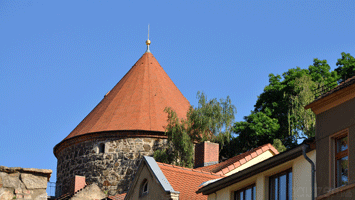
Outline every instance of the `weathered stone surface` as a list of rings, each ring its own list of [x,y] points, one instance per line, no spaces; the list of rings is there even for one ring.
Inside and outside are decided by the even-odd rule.
[[[0,186],[1,184],[0,191],[0,200],[12,200],[13,198],[20,199],[47,199],[46,189],[47,187],[47,181],[50,176],[51,170],[44,170],[29,168],[18,168],[20,167],[12,168],[0,166]],[[27,189],[24,182],[28,182],[27,183],[28,188]],[[42,189],[35,189],[40,188]]]
[[[34,198],[34,200],[47,200],[47,193],[45,192],[43,193],[42,193]]]
[[[15,189],[16,188],[20,188],[21,186],[21,181],[19,179],[19,174],[21,174],[17,172],[9,174],[4,172],[0,172],[0,177],[2,180],[2,186],[6,188],[11,188]]]
[[[101,140],[86,141],[68,147],[60,152],[57,156],[58,160],[57,167],[57,172],[56,195],[67,193],[69,190],[69,183],[72,177],[76,175],[85,176],[88,183],[96,183],[102,190],[107,191],[109,195],[114,195],[118,193],[127,192],[140,163],[141,158],[144,156],[152,156],[155,150],[165,147],[167,140],[165,139],[149,138],[104,138]],[[106,151],[105,153],[98,153],[97,148],[99,143],[104,143]],[[110,184],[104,184],[105,180],[108,180]],[[78,154],[77,152],[83,152],[82,154]]]
[[[144,144],[143,147],[145,151],[150,151],[151,147],[150,145],[146,144]]]
[[[0,172],[4,172],[9,174],[18,172],[23,173],[21,172],[26,172],[34,174],[42,174],[47,176],[48,180],[49,181],[52,171],[53,170],[48,169],[44,169],[30,168],[12,167],[0,166]]]
[[[21,179],[22,181],[25,185],[27,189],[40,189],[47,188],[47,177],[35,175],[31,174],[23,173],[21,175]]]
[[[6,188],[0,188],[0,200],[12,200],[15,196],[13,192],[14,191]]]

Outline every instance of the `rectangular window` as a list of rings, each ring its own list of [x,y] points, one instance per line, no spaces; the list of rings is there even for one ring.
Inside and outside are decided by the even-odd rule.
[[[292,170],[290,169],[288,170],[270,177],[269,178],[269,199],[272,200],[291,200],[292,198]]]
[[[256,198],[256,188],[254,183],[253,185],[251,185],[235,192],[234,194],[235,200],[255,200]]]
[[[335,138],[335,165],[335,185],[336,187],[340,187],[348,184],[348,136],[346,135],[342,135],[342,136]]]

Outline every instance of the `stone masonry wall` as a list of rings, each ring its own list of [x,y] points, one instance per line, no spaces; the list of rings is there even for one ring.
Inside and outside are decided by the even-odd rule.
[[[45,169],[23,168],[17,167],[11,168],[3,166],[0,166],[0,200],[24,199],[43,200],[47,200],[47,192],[46,194],[47,182],[48,182],[52,172],[52,170]]]
[[[70,190],[70,180],[76,175],[85,176],[87,183],[95,183],[104,191],[110,195],[114,195],[118,193],[123,193],[127,192],[140,163],[142,156],[152,156],[155,150],[163,148],[166,145],[167,139],[149,138],[126,138],[120,139],[106,138],[106,139],[87,141],[67,147],[58,154],[56,192],[56,196],[68,193]],[[105,144],[105,149],[104,153],[99,153],[99,148],[100,144]]]

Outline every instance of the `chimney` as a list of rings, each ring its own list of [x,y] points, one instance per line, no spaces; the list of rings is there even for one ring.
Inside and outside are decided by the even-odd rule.
[[[85,177],[86,176],[81,176],[75,175],[72,180],[71,183],[70,190],[70,194],[73,194],[79,190],[85,187],[86,186]]]
[[[194,166],[195,168],[200,167],[211,165],[219,163],[219,145],[218,143],[214,143],[207,141],[195,145],[195,155]]]

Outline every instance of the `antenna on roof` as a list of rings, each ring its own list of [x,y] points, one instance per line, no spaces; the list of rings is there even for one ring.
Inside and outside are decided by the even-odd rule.
[[[149,39],[149,23],[148,26],[148,38],[146,42],[147,48],[146,52],[150,52],[149,45],[150,47],[151,41]]]

